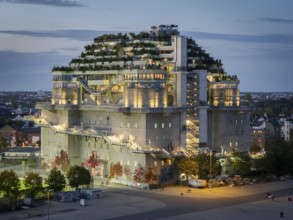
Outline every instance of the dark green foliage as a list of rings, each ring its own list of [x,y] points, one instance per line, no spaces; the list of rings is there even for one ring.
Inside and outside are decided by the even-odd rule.
[[[27,189],[27,193],[33,198],[35,198],[37,194],[43,190],[42,182],[42,178],[38,173],[32,172],[27,172],[24,179],[24,184]]]
[[[66,185],[66,181],[65,176],[61,173],[62,172],[55,167],[52,169],[51,169],[50,173],[46,181],[47,185],[48,183],[48,188],[53,190],[54,191],[62,191]]]
[[[211,155],[207,154],[200,154],[195,157],[195,158],[198,162],[199,165],[198,176],[201,179],[207,179],[211,171],[211,175],[214,176],[219,175],[221,171],[221,167],[219,162],[218,161],[218,160],[212,152]]]
[[[263,158],[256,161],[256,168],[262,170],[264,174],[270,174],[278,176],[288,174],[293,175],[293,142],[285,142],[283,139],[279,138],[273,138],[275,139],[271,139],[268,143],[267,150],[265,155]]]
[[[199,162],[193,157],[189,157],[191,158],[184,158],[177,161],[176,160],[176,164],[175,164],[180,171],[184,173],[187,177],[188,180],[188,176],[192,175],[196,175],[199,171]]]
[[[231,161],[231,165],[235,172],[242,175],[243,176],[245,176],[249,174],[251,169],[251,159],[248,153],[249,152],[239,152],[235,150],[232,153]]]
[[[19,181],[18,177],[13,170],[3,170],[0,174],[0,192],[3,196],[3,197],[8,199],[10,202],[10,204],[14,204],[15,203],[17,198],[19,197],[20,193],[19,189],[20,185],[20,181]]]
[[[250,152],[253,153],[257,153],[261,152],[262,148],[259,146],[255,144],[252,144],[250,147]]]
[[[280,113],[281,114],[286,114],[284,115],[288,116],[293,113],[293,97],[292,97],[289,99],[284,98],[278,99],[270,99],[262,100],[256,103],[255,102],[256,109],[257,110],[253,112],[254,115],[258,115],[261,116],[265,113],[266,113],[271,117],[278,117]]]
[[[76,165],[74,166],[69,168],[68,172],[67,173],[67,177],[70,186],[77,189],[80,185],[88,185],[90,184],[92,179],[89,171],[86,169],[82,167]]]

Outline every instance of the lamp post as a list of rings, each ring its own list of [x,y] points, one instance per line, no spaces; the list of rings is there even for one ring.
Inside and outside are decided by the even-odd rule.
[[[212,186],[211,179],[211,175],[212,161],[212,155],[211,157],[212,153],[210,148],[209,152],[210,160],[210,170],[209,174],[210,180],[210,191]]]
[[[50,192],[53,190],[47,189],[44,191],[47,192],[47,208],[48,208],[47,212],[47,216],[48,218],[47,219],[49,220],[50,210]]]

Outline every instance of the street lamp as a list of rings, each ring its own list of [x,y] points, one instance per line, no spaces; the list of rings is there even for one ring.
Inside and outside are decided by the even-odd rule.
[[[210,163],[210,168],[209,172],[210,180],[210,191],[212,186],[211,180],[211,176],[212,162],[212,153],[211,149],[209,149]]]
[[[48,218],[47,219],[49,220],[50,208],[50,192],[53,190],[47,189],[44,191],[47,192],[47,202],[48,206],[47,204],[48,209],[47,216]]]
[[[210,161],[209,171],[209,175],[210,189],[211,191],[212,185],[212,181],[211,183],[212,175],[212,155],[214,151],[212,149],[208,149],[209,153],[209,158],[210,156],[209,161],[210,159],[209,163]]]

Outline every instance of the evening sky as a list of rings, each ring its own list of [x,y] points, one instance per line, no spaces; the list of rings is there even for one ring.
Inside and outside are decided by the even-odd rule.
[[[238,75],[241,91],[260,92],[293,92],[293,1],[288,0],[159,0],[77,0],[0,0],[0,91],[21,91],[52,90],[51,69],[55,66],[66,66],[72,58],[76,58],[84,50],[84,46],[92,43],[94,38],[104,33],[113,32],[133,32],[148,31],[152,25],[169,24],[177,24],[182,35],[191,37],[201,46],[216,59],[221,59],[226,72],[231,75]]]

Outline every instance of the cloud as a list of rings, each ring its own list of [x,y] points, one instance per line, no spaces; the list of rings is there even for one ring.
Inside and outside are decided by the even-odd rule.
[[[58,30],[38,31],[34,31],[14,30],[0,30],[0,33],[7,34],[20,35],[34,37],[43,37],[62,38],[66,38],[75,40],[88,41],[93,41],[94,38],[100,35],[108,33],[113,33],[109,31],[105,31],[85,30],[72,30],[68,29],[70,30]]]
[[[261,17],[260,20],[261,21],[275,23],[284,23],[293,24],[293,19],[276,18],[271,17]]]
[[[251,43],[270,43],[287,44],[293,45],[293,37],[292,35],[278,34],[274,34],[254,35],[248,35],[228,34],[217,33],[203,32],[190,32],[192,31],[186,32],[182,31],[182,33],[187,34],[187,36],[191,36],[195,39],[213,40],[230,41],[234,42]]]
[[[214,40],[235,42],[248,43],[270,43],[288,45],[293,45],[293,35],[283,34],[275,34],[253,35],[229,34],[216,33],[195,31],[181,31],[181,34],[186,36],[191,37],[196,40]],[[67,30],[59,30],[37,31],[10,30],[0,30],[0,34],[8,34],[28,36],[35,37],[44,37],[61,38],[65,38],[82,41],[90,41],[92,42],[95,37],[105,34],[116,33],[123,30],[122,29],[126,30],[126,27],[111,27],[117,29],[117,31],[108,31],[86,30],[71,29]]]
[[[28,36],[10,34],[6,33],[0,33],[0,51],[9,51],[25,53],[36,53],[53,52],[57,54],[69,56],[75,56],[79,54],[83,49],[86,44],[88,44],[88,41],[82,41],[71,39],[64,38],[44,37]]]
[[[75,1],[61,0],[0,0],[0,2],[12,3],[19,4],[26,4],[43,5],[51,6],[64,7],[82,7],[83,5]]]

